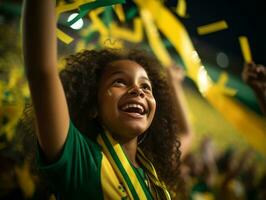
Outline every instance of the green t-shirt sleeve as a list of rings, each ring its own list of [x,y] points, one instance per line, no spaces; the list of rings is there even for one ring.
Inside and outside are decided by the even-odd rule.
[[[99,190],[101,189],[100,184],[100,172],[102,155],[99,146],[88,138],[79,132],[75,127],[71,121],[70,123],[67,138],[60,156],[58,160],[51,164],[47,165],[44,161],[42,157],[41,151],[39,148],[37,155],[37,163],[41,172],[45,174],[54,190],[59,192],[60,196],[66,197],[62,199],[85,199],[89,196],[95,199],[101,199],[99,196],[101,192]]]

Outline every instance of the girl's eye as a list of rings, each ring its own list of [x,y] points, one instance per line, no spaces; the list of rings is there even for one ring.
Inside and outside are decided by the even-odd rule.
[[[114,86],[119,86],[117,87],[121,86],[125,86],[126,85],[126,81],[122,79],[118,79],[116,80],[111,84]]]
[[[152,90],[150,85],[145,83],[146,84],[142,84],[142,89],[145,91],[151,91]]]

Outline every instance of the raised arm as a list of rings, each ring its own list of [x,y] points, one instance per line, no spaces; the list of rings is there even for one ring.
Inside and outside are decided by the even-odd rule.
[[[56,159],[60,152],[64,144],[67,134],[69,122],[69,115],[65,96],[57,69],[57,54],[55,4],[55,0],[24,0],[23,11],[23,46],[25,71],[28,80],[37,123],[37,137],[40,145],[48,161],[52,161]]]
[[[169,82],[170,82],[170,88],[171,86],[174,93],[175,101],[177,108],[177,112],[180,133],[178,133],[180,141],[181,141],[181,159],[183,159],[188,152],[189,152],[193,137],[193,132],[191,124],[188,119],[188,114],[187,105],[185,99],[185,97],[182,86],[182,82],[184,78],[184,74],[183,70],[179,67],[178,67],[174,65],[169,67],[166,70]]]

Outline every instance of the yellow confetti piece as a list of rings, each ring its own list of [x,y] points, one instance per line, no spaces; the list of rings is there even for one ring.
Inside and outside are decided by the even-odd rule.
[[[142,9],[140,12],[142,20],[143,20],[145,30],[146,30],[147,35],[151,48],[154,52],[154,53],[163,65],[166,66],[166,67],[171,65],[172,61],[170,56],[166,50],[160,38],[159,32],[158,31],[153,21],[151,13],[147,10]]]
[[[70,44],[73,40],[74,39],[59,29],[57,29],[56,32],[57,37],[63,42],[67,44]]]
[[[186,17],[186,8],[187,10],[186,0],[178,0],[178,3],[176,7],[176,13],[181,17]]]
[[[121,22],[125,22],[125,16],[122,5],[121,4],[117,4],[113,6],[114,8],[114,10],[116,14],[118,17],[118,18]]]
[[[228,74],[224,72],[222,73],[221,73],[218,81],[216,85],[221,91],[223,93],[227,95],[232,96],[236,95],[237,91],[234,89],[227,87],[226,84],[228,81]]]
[[[226,22],[227,21],[217,21],[219,22],[215,22],[207,25],[201,26],[197,28],[197,31],[199,35],[203,35],[208,34],[214,32],[220,31],[228,28],[228,26]]]
[[[252,62],[252,58],[250,49],[248,40],[246,36],[240,36],[239,39],[241,49],[245,62],[249,63]]]

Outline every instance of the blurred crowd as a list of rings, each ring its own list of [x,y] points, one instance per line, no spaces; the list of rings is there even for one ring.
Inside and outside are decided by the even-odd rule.
[[[259,168],[260,164],[255,151],[250,148],[240,152],[232,147],[227,149],[223,153],[218,153],[211,138],[205,138],[202,143],[199,149],[193,153],[188,153],[184,158],[181,167],[181,174],[185,182],[186,192],[191,200],[215,200],[213,199],[222,200],[266,200],[266,177],[265,162],[261,165],[264,166],[262,172]],[[262,65],[258,65],[252,62],[244,65],[242,76],[243,81],[249,85],[253,90],[262,111],[265,116],[266,114],[266,67]]]
[[[231,147],[227,149],[223,152],[219,153],[214,144],[211,138],[205,138],[199,148],[193,153],[188,153],[183,160],[181,167],[181,174],[184,179],[186,187],[186,192],[191,200],[210,200],[215,199],[220,200],[262,200],[266,199],[266,170],[262,172],[259,168],[259,162],[258,155],[251,149],[247,149],[243,151],[238,150]]]

